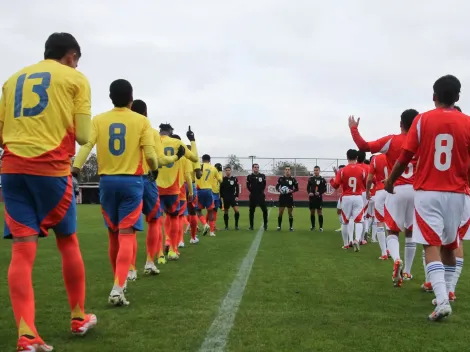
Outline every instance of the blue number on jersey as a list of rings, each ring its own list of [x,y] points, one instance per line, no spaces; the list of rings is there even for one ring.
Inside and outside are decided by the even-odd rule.
[[[207,174],[205,178],[205,181],[207,181],[211,172],[209,169],[203,170],[208,173]]]
[[[117,156],[119,156],[123,154],[125,150],[125,143],[126,127],[124,124],[120,123],[114,123],[110,125],[109,130],[109,149],[112,155]],[[115,141],[119,141],[118,142],[119,145],[117,149],[115,146]]]
[[[165,156],[171,156],[175,155],[174,148],[172,147],[166,147],[165,146],[164,151]],[[173,167],[175,163],[170,163],[163,166],[165,166],[168,168],[172,168]],[[160,169],[162,166],[159,166]]]
[[[39,101],[37,105],[31,108],[23,108],[23,91],[24,85],[26,78],[26,74],[23,74],[18,77],[15,92],[14,113],[14,117],[17,118],[22,116],[27,117],[33,117],[38,115],[44,111],[48,104],[49,99],[47,91],[50,85],[51,78],[51,74],[48,72],[40,72],[29,75],[27,79],[41,79],[41,83],[33,85],[32,91],[39,96]]]

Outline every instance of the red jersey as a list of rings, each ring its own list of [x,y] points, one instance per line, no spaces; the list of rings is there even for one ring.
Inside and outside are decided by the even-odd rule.
[[[454,109],[437,108],[417,116],[413,122],[403,149],[413,154],[419,153],[419,166],[414,184],[415,190],[435,191],[459,193],[468,193],[468,171],[470,163],[470,117]]]
[[[376,180],[376,184],[375,189],[376,191],[384,189],[384,185],[383,181],[387,178],[389,174],[388,167],[388,163],[387,158],[385,154],[381,154],[374,157],[370,166],[369,170],[369,174],[373,175]]]
[[[405,133],[394,135],[389,135],[372,142],[366,142],[360,135],[357,127],[351,128],[351,133],[354,141],[360,150],[365,151],[369,151],[374,154],[377,153],[382,153],[386,155],[389,173],[392,170],[394,165],[398,159],[407,137]],[[402,175],[396,181],[395,185],[412,184],[414,183],[414,177],[416,169],[416,163],[417,159],[413,159],[408,165],[408,167]]]
[[[363,167],[357,164],[348,164],[337,173],[335,179],[331,181],[331,185],[337,190],[340,186],[343,189],[342,196],[361,195],[365,190],[366,174]]]

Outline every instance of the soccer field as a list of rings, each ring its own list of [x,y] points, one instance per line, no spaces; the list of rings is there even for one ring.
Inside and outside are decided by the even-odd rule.
[[[270,212],[269,230],[264,233],[231,331],[230,320],[225,319],[215,332],[229,331],[226,351],[323,351],[327,352],[346,351],[468,351],[470,340],[467,323],[470,319],[468,270],[464,269],[457,291],[458,301],[453,305],[454,313],[447,321],[436,323],[427,321],[427,316],[433,309],[431,302],[433,295],[421,292],[420,286],[424,278],[419,245],[413,269],[414,279],[398,289],[393,287],[391,279],[392,261],[378,261],[379,251],[377,244],[362,245],[360,253],[341,250],[341,235],[333,231],[339,226],[333,209],[326,210],[325,233],[309,232],[309,209],[295,208],[295,232],[276,232],[278,210],[274,207]],[[98,315],[98,326],[84,338],[74,338],[69,333],[69,309],[62,279],[60,258],[53,236],[40,242],[34,273],[35,294],[37,307],[36,324],[42,337],[59,352],[98,351],[199,351],[243,260],[249,251],[258,231],[219,231],[216,238],[202,237],[198,245],[190,245],[186,236],[187,247],[181,250],[181,260],[160,266],[161,276],[145,277],[142,273],[145,256],[145,234],[139,233],[139,279],[130,283],[127,297],[131,306],[118,308],[108,305],[107,300],[113,281],[107,251],[107,235],[98,205],[80,205],[79,210],[79,237],[87,274],[87,310]],[[2,241],[0,247],[0,322],[0,351],[13,351],[16,340],[16,330],[8,296],[7,273],[10,257],[10,241]],[[247,228],[247,209],[242,209],[241,229]],[[223,228],[223,218],[219,216],[218,227]],[[261,213],[258,209],[256,217],[259,226]],[[283,224],[287,227],[286,215]]]

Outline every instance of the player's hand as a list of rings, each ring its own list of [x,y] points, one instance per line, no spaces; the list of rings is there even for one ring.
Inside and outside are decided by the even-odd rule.
[[[156,181],[156,180],[158,176],[158,169],[151,171],[148,173],[148,179],[153,182]]]
[[[333,171],[335,174],[336,175],[338,171],[339,170],[335,167],[333,167]]]
[[[314,195],[314,193],[309,193],[309,197],[313,197]]]
[[[72,180],[73,188],[75,196],[77,196],[79,193],[79,185],[77,176],[73,175],[72,176]]]
[[[388,177],[385,181],[384,179],[384,188],[388,193],[392,194],[396,193],[394,191],[394,186],[390,179]]]
[[[185,147],[182,145],[181,144],[178,148],[176,155],[177,155],[178,159],[178,160],[185,155]]]
[[[349,128],[358,127],[360,121],[360,117],[356,120],[354,116],[352,115],[350,115],[348,120]]]
[[[238,197],[235,197],[235,201],[238,202]]]
[[[318,191],[317,193],[316,191],[315,196],[319,196],[320,195]]]
[[[192,130],[191,132],[191,128],[189,125],[186,135],[189,140],[189,141],[194,142],[195,140],[195,136],[193,132]]]

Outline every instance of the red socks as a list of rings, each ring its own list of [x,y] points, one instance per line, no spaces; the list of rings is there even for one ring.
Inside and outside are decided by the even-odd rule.
[[[136,234],[119,234],[118,238],[119,242],[119,249],[116,260],[115,285],[123,288],[127,278],[129,267],[130,267],[133,255],[134,245]]]
[[[156,223],[157,229],[157,241],[156,252],[159,256],[162,255],[163,255],[163,239],[162,226],[162,222],[163,218],[161,217],[159,219],[158,218]]]
[[[207,223],[206,218],[202,215],[200,215],[199,218],[199,220],[204,227]]]
[[[112,266],[113,272],[113,276],[115,275],[116,271],[116,261],[119,249],[119,241],[118,236],[119,236],[118,232],[113,232],[108,229],[109,244],[108,249],[108,253],[110,261]]]
[[[191,237],[194,241],[196,239],[197,229],[198,220],[197,215],[190,215],[190,221]]]
[[[174,217],[169,217],[170,221],[170,237],[171,249],[175,252],[177,252],[178,248],[179,240],[178,232],[180,227],[180,220],[178,216]]]
[[[131,270],[135,271],[136,269],[136,260],[138,247],[137,238],[138,237],[134,236],[133,250],[131,263],[130,267],[130,271]]]
[[[62,271],[71,311],[71,319],[84,319],[85,317],[84,307],[85,299],[85,268],[76,234],[65,237],[57,237],[56,240],[57,245],[62,257]]]
[[[147,248],[147,262],[153,262],[155,258],[155,253],[157,253],[157,249],[158,245],[157,243],[158,239],[158,224],[156,220],[148,223],[148,231],[146,240]],[[160,230],[161,232],[161,228],[160,226]]]
[[[26,335],[37,338],[38,334],[35,325],[35,301],[32,280],[32,272],[36,254],[37,246],[37,242],[18,242],[12,244],[12,255],[8,273],[8,280],[10,297],[15,318],[18,329],[18,336]]]

